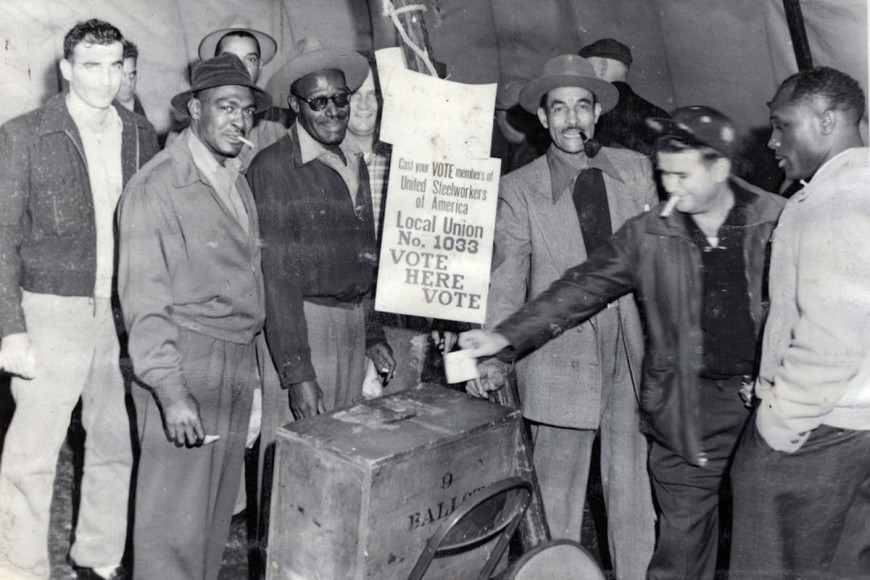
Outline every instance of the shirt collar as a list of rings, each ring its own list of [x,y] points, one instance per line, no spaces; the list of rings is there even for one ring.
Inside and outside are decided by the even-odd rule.
[[[559,149],[554,145],[550,145],[546,153],[551,179],[553,203],[557,202],[561,196],[573,182],[580,171],[589,168],[598,169],[620,182],[623,182],[622,178],[607,156],[604,150],[600,151],[598,155],[590,159],[585,154],[577,155],[571,155]]]
[[[312,137],[302,125],[298,123],[295,123],[299,143],[301,159],[302,164],[306,164],[318,158],[327,153],[334,153],[321,143]],[[353,154],[362,157],[362,152],[346,146],[347,138],[339,146],[346,158]]]

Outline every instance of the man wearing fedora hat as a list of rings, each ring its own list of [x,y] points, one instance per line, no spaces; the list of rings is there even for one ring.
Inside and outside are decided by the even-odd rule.
[[[643,349],[643,335],[635,303],[629,295],[612,304],[588,322],[523,358],[515,367],[525,418],[533,423],[534,458],[552,537],[579,540],[593,443],[600,428],[602,479],[609,517],[608,528],[612,558],[618,578],[642,578],[652,551],[654,518],[646,466],[647,442],[640,432],[636,391]],[[546,62],[540,75],[526,84],[518,96],[523,109],[536,115],[553,140],[546,154],[501,179],[486,327],[494,327],[608,239],[613,230],[657,201],[651,165],[645,157],[629,150],[599,148],[592,140],[599,115],[614,108],[619,94],[611,84],[596,77],[589,62],[575,55],[563,55]],[[494,358],[486,364],[495,374],[506,375],[507,366]]]
[[[633,59],[630,47],[612,38],[603,38],[581,48],[579,52],[580,56],[589,60],[598,77],[611,83],[619,92],[619,100],[616,106],[609,112],[602,114],[596,126],[596,139],[606,146],[627,148],[644,154],[652,159],[655,151],[654,145],[655,135],[645,124],[645,118],[668,118],[667,112],[635,93],[628,83],[628,76]]]
[[[384,374],[391,375],[396,364],[379,325],[373,320],[371,295],[376,259],[374,225],[368,175],[360,153],[343,145],[350,109],[350,94],[362,84],[370,70],[364,57],[356,53],[323,48],[315,38],[302,40],[295,56],[276,74],[279,93],[298,116],[286,136],[256,157],[247,174],[256,197],[261,221],[269,346],[283,386],[289,389],[290,406],[297,417],[305,417],[350,404],[361,395],[367,355]]]
[[[141,451],[138,469],[134,532],[134,578],[217,579],[238,488],[253,392],[258,383],[254,339],[262,329],[265,316],[257,211],[249,187],[239,173],[237,158],[256,114],[270,105],[270,95],[255,85],[241,60],[229,53],[198,63],[192,71],[191,88],[172,98],[173,109],[191,117],[190,126],[135,177],[123,193],[119,211],[120,248],[119,265],[119,294],[129,334],[129,351],[140,386],[133,389]]]
[[[748,398],[759,338],[765,315],[765,284],[770,238],[785,200],[746,183],[729,173],[738,141],[733,121],[709,107],[693,106],[676,110],[672,119],[651,119],[650,126],[658,135],[657,158],[663,185],[671,197],[667,203],[630,220],[581,265],[571,268],[541,295],[504,321],[493,332],[473,331],[459,338],[472,357],[493,354],[508,346],[499,356],[509,360],[515,352],[544,341],[589,318],[617,298],[633,292],[643,304],[647,335],[642,395],[646,431],[651,439],[649,466],[659,512],[659,535],[648,571],[648,578],[715,578],[718,542],[720,490],[738,439],[749,414]],[[549,384],[537,383],[536,389],[548,390]],[[609,525],[620,514],[609,513]]]

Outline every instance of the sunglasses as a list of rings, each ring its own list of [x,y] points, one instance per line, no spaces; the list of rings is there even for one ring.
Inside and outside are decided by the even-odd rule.
[[[342,92],[330,97],[324,96],[319,96],[308,99],[295,94],[293,96],[302,101],[308,104],[311,109],[316,112],[323,111],[331,100],[336,107],[342,109],[348,107],[350,100],[350,93],[346,92]]]

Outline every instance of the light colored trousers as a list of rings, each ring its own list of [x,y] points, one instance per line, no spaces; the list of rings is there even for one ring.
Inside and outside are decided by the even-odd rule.
[[[607,533],[611,559],[618,580],[639,580],[645,578],[655,543],[655,515],[647,466],[648,442],[640,430],[638,402],[631,382],[617,316],[603,317],[599,315],[596,333],[598,338],[602,377],[600,428],[600,460],[602,487],[607,514]],[[534,463],[552,539],[580,540],[593,445],[596,430],[571,428],[535,423],[531,427],[534,443]]]
[[[125,389],[119,365],[119,344],[108,298],[69,297],[23,292],[22,303],[30,341],[36,357],[36,377],[30,381],[14,377],[11,386],[16,408],[7,433],[0,468],[0,550],[10,562],[38,576],[49,577],[49,559],[47,545],[51,499],[58,455],[66,436],[72,411],[81,395],[83,426],[86,432],[84,471],[81,486],[81,500],[74,544],[69,553],[77,565],[85,567],[118,566],[121,561],[126,540],[128,501],[132,464],[130,425],[125,405]]]

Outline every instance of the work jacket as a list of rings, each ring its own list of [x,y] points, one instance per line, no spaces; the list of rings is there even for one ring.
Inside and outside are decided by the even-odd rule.
[[[642,379],[641,407],[645,417],[645,431],[658,442],[696,465],[705,465],[701,436],[698,378],[703,364],[702,300],[703,270],[701,252],[691,238],[683,214],[676,212],[665,218],[660,217],[658,208],[632,219],[585,262],[569,270],[546,291],[494,329],[509,339],[513,351],[521,352],[542,343],[587,319],[619,296],[633,291],[644,315],[646,335],[646,349]],[[783,199],[735,179],[731,183],[734,193],[743,197],[742,215],[735,220],[743,230],[743,252],[749,306],[756,337],[760,336],[767,308],[765,278],[772,232],[784,203]],[[536,385],[543,390],[548,385]]]

